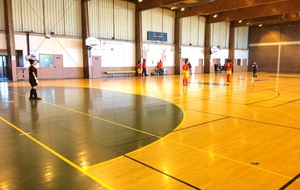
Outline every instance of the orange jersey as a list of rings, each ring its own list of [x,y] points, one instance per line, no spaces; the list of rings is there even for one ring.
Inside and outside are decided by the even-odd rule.
[[[157,67],[159,68],[163,68],[163,63],[162,62],[158,62]]]
[[[182,68],[184,72],[185,71],[188,71],[189,69],[189,68],[188,64],[185,63]]]
[[[233,63],[231,62],[227,62],[225,65],[227,70],[230,70],[231,71],[233,67]]]
[[[185,63],[182,68],[183,70],[184,78],[188,78],[189,76],[189,67],[187,63]]]
[[[137,64],[137,68],[138,74],[141,74],[142,73],[141,64]]]

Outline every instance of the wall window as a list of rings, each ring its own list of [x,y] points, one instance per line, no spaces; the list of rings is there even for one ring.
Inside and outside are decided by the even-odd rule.
[[[237,66],[242,66],[242,62],[241,59],[238,59],[236,60]]]
[[[40,67],[53,67],[53,55],[40,55]]]

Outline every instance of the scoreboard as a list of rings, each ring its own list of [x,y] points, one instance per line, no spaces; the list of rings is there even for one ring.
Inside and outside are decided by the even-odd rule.
[[[160,32],[148,31],[147,32],[147,40],[154,41],[161,41],[166,42],[167,40],[167,33]]]

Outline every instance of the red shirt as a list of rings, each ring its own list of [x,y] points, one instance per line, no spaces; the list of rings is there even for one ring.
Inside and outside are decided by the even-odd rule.
[[[142,63],[142,68],[146,68],[146,61],[145,61],[143,62]]]
[[[163,66],[163,64],[160,60],[160,63],[159,61],[157,67],[160,68],[164,67]]]

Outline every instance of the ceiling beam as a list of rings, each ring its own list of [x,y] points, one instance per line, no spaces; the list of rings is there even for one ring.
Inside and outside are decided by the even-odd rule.
[[[264,5],[239,9],[223,12],[218,13],[218,17],[214,18],[213,19],[213,15],[209,15],[207,18],[209,23],[221,22],[226,21],[236,21],[248,19],[249,19],[272,16],[290,13],[298,12],[300,9],[300,1],[299,1],[289,0],[291,1],[286,1],[282,2],[274,3],[270,6],[271,5]]]
[[[250,0],[252,1],[246,0],[226,0],[226,4],[224,1],[216,0],[212,2],[207,4],[186,8],[185,11],[180,11],[179,16],[180,18],[193,16],[198,15],[209,15],[215,13],[233,10],[258,6],[261,5],[267,5],[272,3],[281,2],[286,2],[289,0]]]
[[[296,22],[300,22],[300,17],[299,12],[294,12],[296,13],[292,13],[277,15],[271,16],[258,18],[248,19],[242,20],[241,22],[237,21],[230,22],[232,23],[232,27],[253,26],[259,26],[261,23],[263,27],[268,26],[277,26],[289,24],[293,22],[298,23]]]
[[[183,2],[183,0],[146,0],[143,1],[138,3],[136,3],[136,9],[139,11],[141,11],[154,8],[166,6],[166,5],[170,5]]]

